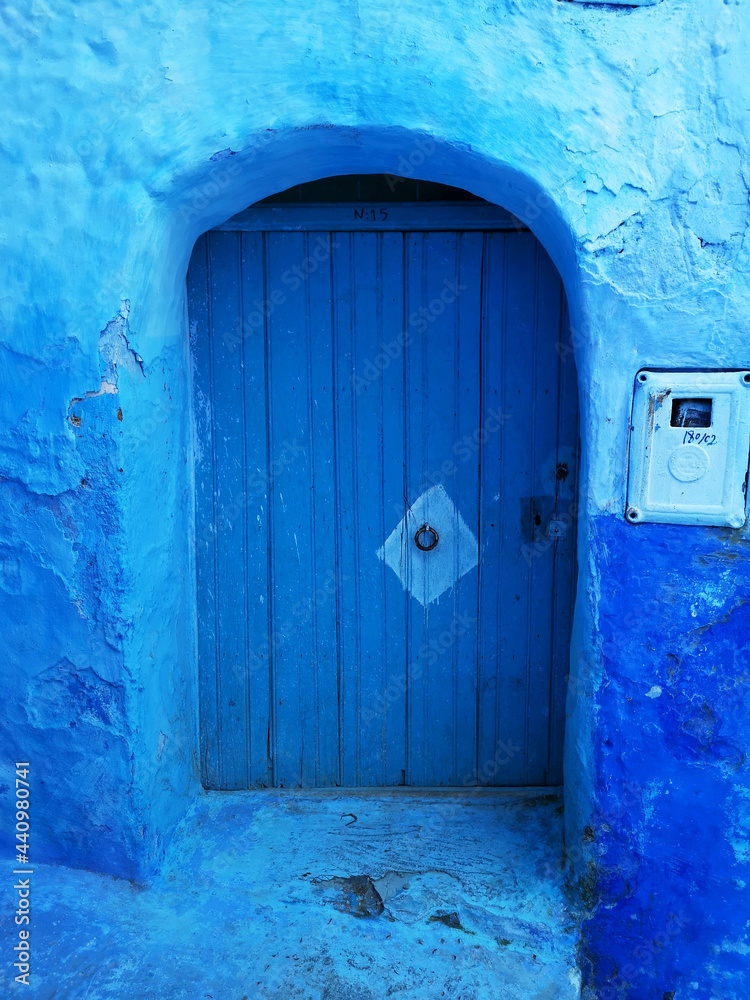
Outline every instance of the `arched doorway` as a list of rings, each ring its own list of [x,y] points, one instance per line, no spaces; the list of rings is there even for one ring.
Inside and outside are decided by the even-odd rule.
[[[198,602],[202,781],[209,788],[380,786],[560,785],[564,700],[574,588],[578,421],[575,370],[565,349],[567,316],[561,280],[540,243],[510,214],[455,188],[377,175],[360,175],[302,185],[259,203],[200,238],[191,259],[188,282],[195,379]]]

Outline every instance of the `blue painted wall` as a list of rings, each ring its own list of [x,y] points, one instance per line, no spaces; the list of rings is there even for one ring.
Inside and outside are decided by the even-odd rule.
[[[602,564],[598,613],[602,684],[597,698],[599,722],[595,734],[596,797],[595,818],[586,834],[595,847],[592,874],[600,903],[585,927],[591,956],[599,959],[598,979],[609,984],[600,994],[603,998],[675,991],[677,996],[743,997],[748,989],[746,868],[750,857],[750,791],[747,780],[748,712],[750,689],[750,572],[747,540],[731,529],[694,528],[688,549],[680,526],[642,525],[630,531],[625,523],[601,518],[595,528],[594,543]],[[691,992],[683,976],[687,969],[699,987]],[[626,989],[629,982],[637,982],[640,993]]]
[[[577,362],[583,416],[584,479],[579,534],[580,575],[566,750],[567,843],[589,907],[585,959],[600,996],[726,998],[747,996],[748,906],[740,892],[750,880],[750,783],[746,760],[748,531],[623,524],[628,409],[634,372],[641,366],[749,367],[747,14],[734,2],[671,0],[634,8],[556,2],[444,2],[431,5],[339,2],[182,4],[169,0],[123,7],[102,0],[46,10],[23,4],[7,10],[0,55],[7,78],[0,160],[3,178],[0,325],[1,660],[5,665],[3,782],[18,757],[32,762],[37,856],[131,876],[151,871],[191,798],[198,793],[192,489],[192,420],[184,284],[189,255],[197,235],[261,197],[302,181],[333,174],[381,170],[456,184],[505,206],[529,222],[560,268],[572,307],[573,335],[560,349]]]

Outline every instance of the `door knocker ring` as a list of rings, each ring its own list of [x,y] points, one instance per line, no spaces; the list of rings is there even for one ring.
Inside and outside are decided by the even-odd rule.
[[[437,531],[425,522],[417,531],[414,537],[415,543],[420,550],[427,552],[433,550],[438,543],[439,537]],[[420,540],[427,535],[427,541]]]

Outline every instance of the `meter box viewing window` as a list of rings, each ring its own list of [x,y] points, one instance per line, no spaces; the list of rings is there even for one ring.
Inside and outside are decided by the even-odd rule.
[[[748,462],[750,447],[750,371],[642,371],[636,375],[632,410],[626,519],[634,523],[648,521],[655,522],[740,527],[745,523]]]

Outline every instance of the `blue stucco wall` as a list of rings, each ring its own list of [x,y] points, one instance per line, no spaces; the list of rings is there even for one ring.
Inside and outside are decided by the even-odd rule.
[[[1,810],[9,810],[8,780],[15,759],[31,761],[35,794],[36,857],[137,878],[155,869],[180,816],[198,793],[190,370],[184,280],[192,243],[201,232],[270,192],[325,175],[379,170],[453,183],[507,207],[529,222],[561,270],[571,305],[573,335],[560,349],[578,365],[584,458],[577,607],[566,750],[566,825],[573,875],[587,905],[583,962],[589,982],[604,997],[745,997],[750,990],[747,967],[749,906],[741,890],[750,880],[750,782],[747,761],[748,531],[623,524],[628,415],[633,376],[640,366],[750,367],[747,57],[748,15],[738,3],[677,0],[630,8],[542,0],[430,4],[309,0],[296,5],[158,1],[126,5],[100,2],[6,8],[0,55],[7,77],[0,161],[4,184],[0,346],[1,661],[5,664]]]
[[[601,997],[661,995],[743,997],[748,983],[747,900],[747,864],[750,859],[749,791],[747,777],[748,689],[750,685],[750,578],[747,540],[731,529],[692,529],[689,549],[681,526],[643,525],[632,531],[621,521],[598,519],[592,540],[600,561],[597,643],[601,684],[597,697],[595,815],[585,835],[595,848],[588,873],[580,873],[583,892],[594,891],[597,904],[585,926],[589,953],[596,961]]]

